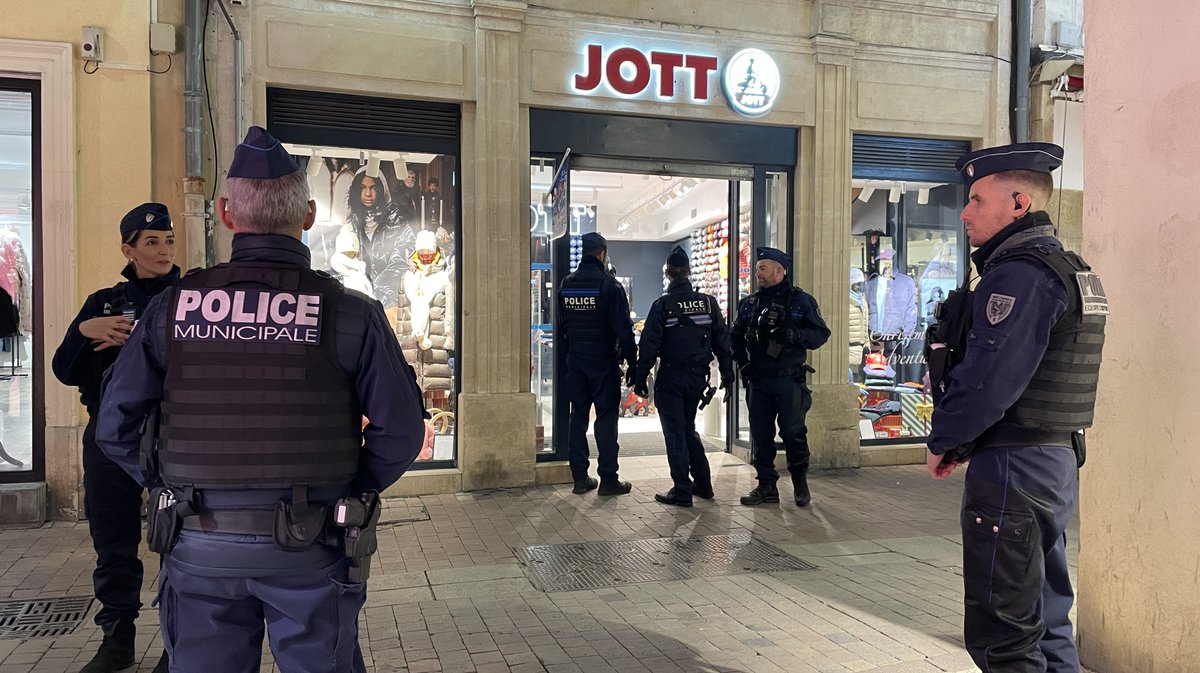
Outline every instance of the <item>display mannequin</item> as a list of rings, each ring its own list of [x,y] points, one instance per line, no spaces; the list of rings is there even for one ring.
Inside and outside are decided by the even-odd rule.
[[[350,231],[342,231],[336,238],[336,251],[331,260],[331,267],[334,273],[346,288],[361,292],[370,297],[374,297],[374,291],[371,283],[366,273],[366,262],[360,258],[360,244],[357,235]]]
[[[442,250],[438,247],[436,233],[426,230],[417,234],[414,249],[409,258],[409,267],[403,278],[402,291],[398,298],[399,310],[397,334],[406,359],[414,367],[419,385],[424,392],[427,407],[446,410],[450,403],[449,394],[453,387],[453,374],[450,362],[454,351],[453,270]]]
[[[869,341],[868,316],[868,309],[863,290],[865,277],[861,269],[854,267],[850,270],[849,312],[849,375],[850,381],[854,381],[857,377],[861,378],[861,368],[863,363],[864,349]]]
[[[866,283],[865,291],[869,314],[869,327],[872,337],[887,340],[913,339],[918,319],[915,281],[909,276],[895,271],[893,264],[895,252],[892,248],[886,248],[879,252],[879,273],[871,277]]]

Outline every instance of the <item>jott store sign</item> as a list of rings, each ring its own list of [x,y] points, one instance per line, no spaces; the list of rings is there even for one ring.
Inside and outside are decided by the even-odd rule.
[[[571,88],[575,93],[587,95],[604,95],[640,99],[651,98],[666,102],[709,103],[716,97],[713,76],[719,75],[721,88],[730,107],[744,116],[761,117],[771,110],[780,93],[781,75],[773,58],[759,49],[743,49],[727,60],[709,55],[656,50],[649,51],[627,46],[608,49],[601,44],[585,45],[583,70],[572,77]]]

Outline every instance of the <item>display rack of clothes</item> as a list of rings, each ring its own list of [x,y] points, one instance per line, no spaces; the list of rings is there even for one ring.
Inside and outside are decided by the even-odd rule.
[[[32,272],[29,260],[19,234],[10,226],[2,226],[0,230],[0,287],[6,291],[18,309],[18,331],[23,334],[31,333],[33,325]]]

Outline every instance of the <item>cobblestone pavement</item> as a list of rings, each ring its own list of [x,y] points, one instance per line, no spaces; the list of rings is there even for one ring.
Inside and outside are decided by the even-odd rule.
[[[378,673],[825,673],[956,673],[975,670],[961,646],[961,585],[957,514],[962,475],[940,484],[929,479],[923,466],[872,468],[821,473],[810,478],[814,501],[810,508],[795,508],[786,478],[780,482],[783,504],[742,508],[736,499],[754,486],[752,469],[731,456],[712,454],[716,499],[685,510],[655,504],[654,490],[665,491],[671,483],[662,457],[622,459],[622,477],[634,481],[634,492],[622,497],[573,496],[566,485],[391,500],[388,504],[360,633],[369,670]],[[535,591],[513,549],[534,544],[615,541],[722,534],[746,532],[819,567],[815,570],[742,574],[554,593]],[[90,594],[94,559],[85,523],[52,523],[35,530],[0,530],[0,600]],[[0,640],[0,673],[73,673],[90,657],[102,636],[90,620],[69,636],[24,641]],[[140,671],[150,671],[161,652],[154,610],[145,611],[139,625]],[[148,554],[144,603],[153,599],[155,558]],[[265,650],[262,671],[274,671],[269,650]]]

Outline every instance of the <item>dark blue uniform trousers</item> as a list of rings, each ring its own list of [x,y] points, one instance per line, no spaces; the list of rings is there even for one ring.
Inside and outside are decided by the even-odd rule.
[[[1075,599],[1068,574],[1065,531],[1074,512],[1079,487],[1075,455],[1069,447],[1053,446],[987,448],[972,455],[967,472],[962,508],[965,602],[964,630],[966,646],[977,666],[985,673],[1079,673],[1079,662],[1068,613]]]
[[[101,606],[94,620],[107,634],[121,621],[133,622],[137,617],[141,606],[140,595],[143,577],[143,565],[138,556],[142,525],[141,514],[143,488],[119,466],[104,455],[95,440],[95,420],[90,418],[83,435],[83,451],[85,504],[90,533],[97,556],[97,563],[93,575],[94,593]]]
[[[707,384],[707,369],[696,371],[666,366],[660,366],[654,387],[655,403],[663,431],[668,462],[677,497],[690,498],[693,493],[693,481],[704,486],[711,486],[711,472],[702,441],[696,429],[695,422],[699,404]]]
[[[358,616],[366,598],[366,584],[347,582],[347,562],[343,560],[320,571],[301,575],[253,577],[205,577],[186,572],[168,557],[160,578],[159,608],[164,644],[171,658],[171,673],[258,673],[261,665],[264,621],[276,667],[284,673],[365,673],[365,666],[358,640]]]
[[[752,463],[757,472],[757,478],[761,485],[774,485],[780,477],[775,467],[777,448],[775,441],[777,423],[786,454],[789,473],[794,477],[804,476],[808,471],[810,454],[807,438],[806,414],[812,403],[811,394],[806,385],[791,376],[757,377],[750,384],[748,394],[748,410],[753,453]]]
[[[617,435],[621,374],[616,362],[611,359],[599,363],[597,359],[573,358],[568,356],[565,380],[566,393],[570,404],[570,413],[568,433],[569,447],[569,463],[573,478],[577,483],[587,478],[589,463],[589,452],[586,433],[590,420],[591,406],[595,406],[596,414],[594,434],[597,446],[598,462],[598,473],[602,481],[616,479],[618,472],[618,449]]]

